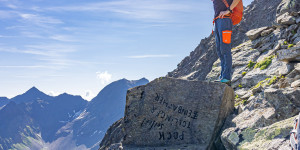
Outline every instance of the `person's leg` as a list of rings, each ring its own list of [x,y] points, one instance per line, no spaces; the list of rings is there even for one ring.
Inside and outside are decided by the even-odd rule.
[[[221,54],[223,57],[223,68],[221,73],[222,75],[222,79],[232,80],[231,79],[232,62],[231,47],[231,43],[228,44],[223,42],[223,34],[222,32],[227,30],[232,31],[232,23],[231,19],[227,18],[223,18],[225,19],[217,19],[217,23],[216,23],[218,30],[218,35],[220,38],[220,48]]]
[[[221,52],[220,45],[222,41],[221,42],[221,37],[219,35],[218,24],[216,21],[214,34],[215,35],[216,45],[216,51],[221,63],[221,70],[219,78],[221,80],[223,77],[224,61],[223,56]],[[220,19],[215,20],[217,21],[218,20]]]

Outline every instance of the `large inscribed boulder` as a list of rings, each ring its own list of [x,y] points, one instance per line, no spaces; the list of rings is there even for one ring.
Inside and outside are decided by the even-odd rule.
[[[226,118],[234,109],[234,92],[232,88],[224,84],[220,83],[197,81],[191,81],[164,77],[156,79],[145,86],[141,86],[128,90],[127,95],[124,122],[124,130],[125,136],[122,142],[124,147],[165,147],[177,145],[197,145],[198,148],[203,149],[211,149],[216,138],[220,135],[220,131]]]

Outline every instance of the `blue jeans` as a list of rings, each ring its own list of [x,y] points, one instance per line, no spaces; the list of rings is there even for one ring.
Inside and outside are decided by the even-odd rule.
[[[230,18],[226,18],[222,19],[217,19],[215,22],[215,29],[214,33],[216,41],[216,50],[221,62],[221,72],[220,79],[224,79],[231,80],[232,62],[231,47],[231,43],[229,44],[227,44],[223,42],[223,38],[222,31],[228,30],[232,31],[232,22]]]

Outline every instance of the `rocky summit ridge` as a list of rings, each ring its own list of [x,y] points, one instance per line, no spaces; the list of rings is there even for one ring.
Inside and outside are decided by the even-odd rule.
[[[179,146],[168,147],[168,143],[152,143],[153,145],[147,143],[156,141],[148,141],[144,140],[145,149],[193,149],[197,150],[206,149],[220,149],[235,150],[239,149],[256,150],[267,149],[265,150],[277,149],[281,150],[290,149],[289,142],[289,133],[292,129],[294,117],[300,112],[300,0],[254,0],[245,10],[244,18],[242,23],[234,27],[233,47],[232,52],[233,59],[232,88],[234,91],[234,112],[229,114],[221,129],[219,134],[212,134],[206,131],[206,135],[210,140],[202,143],[213,142],[213,147],[196,143],[192,143],[186,142],[187,146],[179,142]],[[215,51],[214,37],[211,35],[207,38],[203,39],[194,51],[182,61],[174,71],[168,73],[167,77],[178,78],[178,80],[191,80],[194,82],[210,82],[218,78],[221,67]],[[118,121],[110,127],[101,143],[101,149],[130,149],[130,146],[126,148],[126,137],[132,133],[138,133],[139,129],[137,128],[128,134],[130,127],[125,125],[128,121],[133,122],[143,118],[138,113],[134,113],[136,118],[130,118],[128,112],[125,112],[125,118]],[[201,105],[210,105],[215,99],[212,95],[207,97],[211,102],[200,102]],[[136,105],[144,106],[146,102],[142,100],[132,104]],[[136,99],[142,99],[143,94],[136,92]],[[150,137],[151,132],[135,136]],[[181,99],[185,100],[192,97],[176,95]],[[151,89],[161,88],[165,84],[158,84]],[[198,129],[208,129],[198,123]],[[166,133],[165,138],[173,137],[174,135]],[[197,136],[200,140],[203,136]],[[205,120],[206,123],[212,120]],[[186,91],[191,91],[188,87]],[[127,97],[127,107],[129,102]],[[200,115],[204,118],[205,114]],[[217,119],[213,117],[206,118]],[[170,88],[172,84],[168,84]],[[219,111],[223,109],[221,106]],[[134,112],[138,110],[131,110]]]

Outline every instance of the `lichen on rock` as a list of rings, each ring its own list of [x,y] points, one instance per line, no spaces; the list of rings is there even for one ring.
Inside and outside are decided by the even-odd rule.
[[[255,149],[282,149],[282,147],[286,147],[286,145],[281,145],[287,143],[288,143],[288,139],[289,135],[290,132],[293,127],[293,120],[297,117],[291,117],[291,118],[278,122],[266,127],[259,129],[255,132],[253,130],[249,131],[249,137],[251,134],[253,140],[242,143],[238,147],[238,149],[250,149],[248,150]]]

